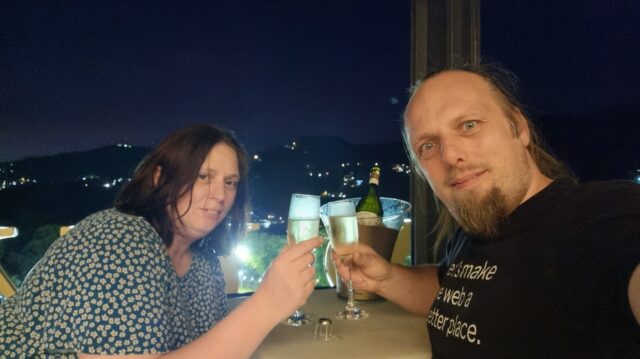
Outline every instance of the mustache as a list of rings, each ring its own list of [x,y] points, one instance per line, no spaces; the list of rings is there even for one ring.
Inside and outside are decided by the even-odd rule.
[[[459,178],[475,172],[486,171],[489,167],[483,164],[471,165],[465,165],[456,167],[451,169],[446,176],[445,180],[447,184]]]

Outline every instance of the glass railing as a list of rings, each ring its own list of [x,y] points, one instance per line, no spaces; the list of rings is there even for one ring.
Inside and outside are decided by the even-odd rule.
[[[263,228],[258,224],[251,224],[245,237],[239,240],[234,250],[230,255],[220,258],[227,285],[227,294],[242,293],[249,293],[256,290],[271,262],[286,244],[286,233],[268,228]],[[45,253],[47,249],[54,241],[73,227],[50,224],[33,229],[21,231],[17,228],[11,227],[0,227],[0,285],[0,295],[7,297],[11,296],[20,285],[29,271]],[[332,265],[330,260],[326,260],[328,241],[325,230],[322,226],[319,233],[326,239],[322,247],[315,250],[316,287],[330,287],[336,285],[335,272],[332,267],[327,270],[326,266]],[[397,238],[392,257],[392,262],[409,265],[411,261],[410,252],[410,223],[406,223]],[[19,246],[15,244],[24,241],[28,241],[27,245]],[[20,233],[32,233],[29,239]],[[20,246],[21,250],[13,250]]]

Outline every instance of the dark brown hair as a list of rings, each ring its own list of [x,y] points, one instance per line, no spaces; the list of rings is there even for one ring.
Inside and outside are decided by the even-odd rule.
[[[238,237],[244,233],[246,217],[248,210],[247,178],[248,166],[245,152],[230,131],[206,124],[189,126],[172,132],[142,160],[135,170],[129,182],[124,185],[115,200],[115,208],[122,212],[143,217],[154,227],[167,247],[171,245],[175,228],[168,211],[178,213],[177,206],[178,199],[184,195],[191,192],[201,166],[213,146],[220,143],[226,144],[234,150],[237,156],[240,178],[237,188],[235,200],[224,221],[219,224],[212,232],[196,243],[196,249],[219,254],[228,254]],[[160,168],[159,177],[154,181],[157,168]]]
[[[454,71],[462,71],[475,74],[483,78],[494,92],[495,96],[514,131],[515,135],[519,134],[516,114],[520,112],[528,125],[530,134],[530,141],[527,149],[536,165],[545,176],[554,179],[565,177],[575,180],[574,176],[564,163],[551,154],[547,149],[542,139],[518,97],[519,89],[519,80],[513,73],[494,63],[473,66],[467,65],[442,69],[430,72],[418,83],[410,89],[412,96],[422,84],[442,73]],[[435,247],[437,249],[440,243],[446,239],[456,228],[457,224],[448,210],[435,196],[436,205],[439,209],[439,216],[434,231],[437,231]],[[424,179],[418,160],[412,150],[407,131],[403,125],[403,137],[407,153],[411,161],[414,172]]]

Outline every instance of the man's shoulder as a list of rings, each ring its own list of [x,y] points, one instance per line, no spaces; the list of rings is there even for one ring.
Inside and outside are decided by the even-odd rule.
[[[608,194],[618,194],[622,193],[640,195],[640,184],[632,181],[624,180],[609,180],[607,181],[593,181],[580,183],[577,185],[580,190],[589,192],[597,194],[597,193]]]
[[[617,200],[626,202],[631,201],[636,201],[640,200],[640,184],[631,181],[617,180],[613,180],[609,181],[594,181],[575,184],[569,194],[576,196],[575,198],[579,200],[602,201],[612,202]]]
[[[629,181],[619,180],[612,180],[610,181],[594,181],[575,184],[563,184],[560,188],[560,200],[574,211],[578,213],[590,213],[599,217],[617,217],[629,215],[637,215],[640,207],[640,184]]]
[[[566,179],[560,179],[553,182],[548,189],[554,196],[577,201],[588,200],[624,198],[633,199],[640,199],[640,184],[635,182],[622,180],[578,182]]]

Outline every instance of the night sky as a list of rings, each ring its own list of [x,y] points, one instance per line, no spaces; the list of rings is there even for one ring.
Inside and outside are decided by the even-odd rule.
[[[518,75],[522,81],[525,102],[534,111],[542,113],[578,113],[591,112],[622,105],[640,105],[640,0],[566,0],[562,1],[542,0],[535,1],[521,0],[502,1],[484,0],[482,12],[482,51],[484,55],[503,64]]]
[[[398,139],[401,114],[406,102],[409,83],[410,1],[372,0],[274,1],[10,1],[0,0],[0,161],[91,148],[121,142],[151,147],[171,130],[191,123],[216,122],[235,131],[250,152],[276,144],[283,144],[300,135],[338,135],[353,143],[386,142]],[[587,112],[621,104],[637,104],[640,91],[640,2],[633,0],[611,1],[506,1],[484,0],[482,14],[482,56],[501,62],[521,77],[526,101],[534,110],[544,113]]]

